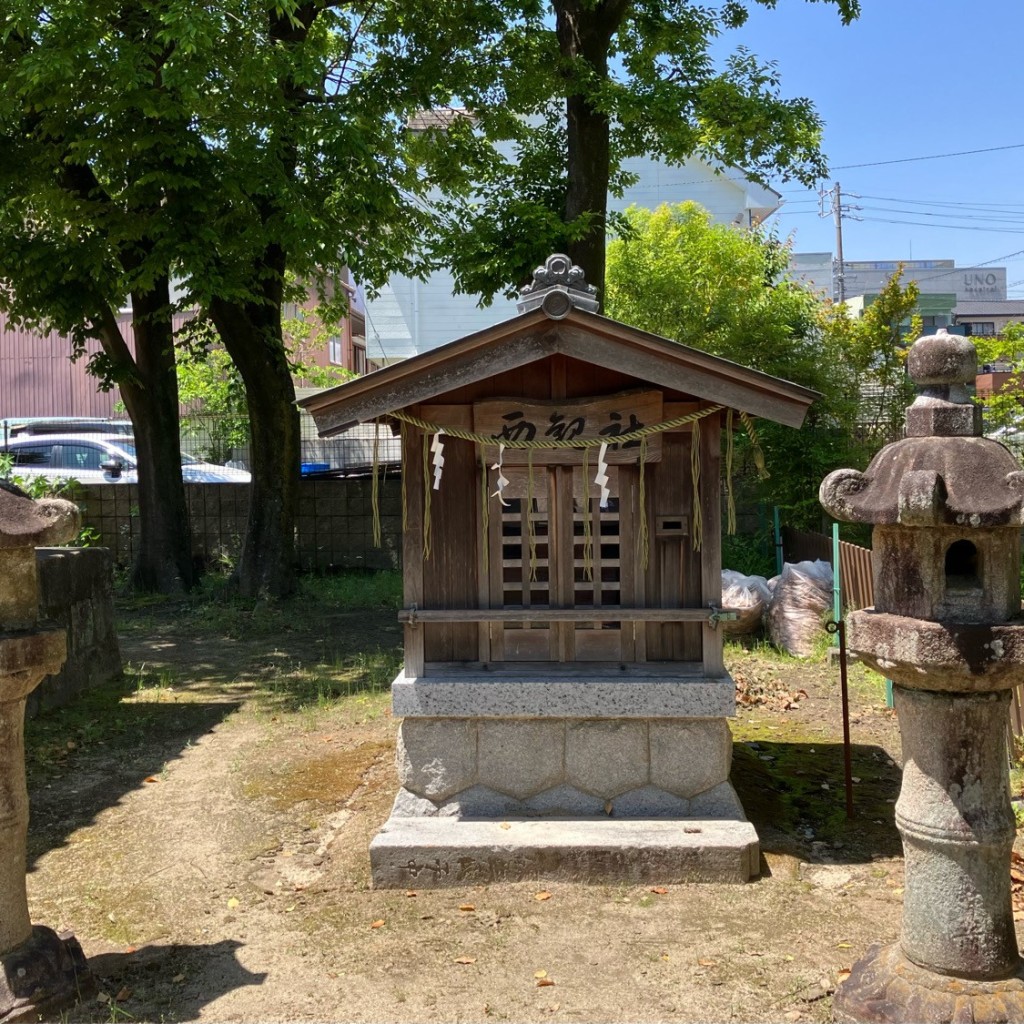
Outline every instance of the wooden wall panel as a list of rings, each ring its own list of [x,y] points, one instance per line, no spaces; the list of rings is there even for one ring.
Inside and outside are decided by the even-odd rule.
[[[700,554],[692,551],[692,494],[690,460],[690,434],[669,434],[665,436],[662,462],[645,467],[645,502],[650,542],[650,554],[644,589],[647,607],[700,607]],[[701,657],[700,626],[696,624],[668,623],[650,623],[645,626],[647,660],[655,661],[691,661]],[[658,522],[666,519],[687,522],[685,534],[672,537],[658,537]],[[638,573],[644,572],[638,562]]]
[[[445,437],[443,479],[439,490],[431,491],[431,537],[429,558],[423,562],[423,608],[476,608],[479,595],[478,584],[479,547],[481,540],[478,522],[480,497],[476,469],[478,461],[474,444]],[[425,626],[425,661],[475,661],[479,655],[478,629],[475,623],[433,624]],[[424,500],[422,489],[418,500]]]

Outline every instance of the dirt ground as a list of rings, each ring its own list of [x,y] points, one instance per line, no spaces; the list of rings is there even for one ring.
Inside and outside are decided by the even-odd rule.
[[[803,662],[730,646],[727,659],[739,689],[733,781],[762,839],[763,877],[747,885],[596,885],[523,883],[431,891],[374,891],[370,885],[367,845],[388,814],[397,784],[393,764],[395,728],[384,685],[397,664],[400,639],[392,608],[336,611],[309,597],[280,612],[159,604],[122,614],[126,681],[30,724],[28,762],[32,812],[29,885],[33,921],[75,931],[100,982],[100,995],[70,1012],[67,1020],[588,1021],[825,1021],[836,981],[874,940],[891,941],[898,933],[903,881],[892,807],[898,791],[898,733],[878,681],[859,668],[851,670],[856,818],[848,822],[844,810],[838,670],[823,659]]]

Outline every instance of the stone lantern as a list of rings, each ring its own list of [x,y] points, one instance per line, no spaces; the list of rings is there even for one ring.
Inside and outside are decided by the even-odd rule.
[[[66,631],[38,621],[39,597],[35,547],[68,541],[77,533],[79,514],[75,504],[60,500],[34,501],[8,485],[0,484],[0,1021],[36,1019],[72,1002],[89,990],[89,974],[80,946],[73,937],[60,937],[50,928],[30,923],[26,890],[26,854],[28,806],[24,759],[24,716],[27,696],[45,676],[59,670],[66,657]]]
[[[821,484],[820,503],[836,519],[873,524],[874,608],[852,613],[847,622],[848,648],[864,662],[893,681],[905,764],[895,819],[905,850],[905,894],[901,939],[889,946],[874,945],[835,994],[835,1017],[840,1021],[991,1022],[1024,1021],[1024,976],[1013,924],[1009,863],[1016,828],[1009,797],[1006,737],[1010,688],[1024,680],[1024,620],[1021,615],[1020,534],[1024,518],[1024,472],[1005,446],[981,436],[981,410],[972,404],[966,388],[976,375],[976,352],[970,340],[942,332],[916,341],[908,356],[908,372],[921,392],[906,414],[906,438],[882,448],[864,473],[839,469]]]

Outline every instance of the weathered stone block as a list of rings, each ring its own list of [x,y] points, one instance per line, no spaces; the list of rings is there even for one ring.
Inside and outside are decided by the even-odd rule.
[[[676,720],[650,722],[650,777],[652,784],[679,796],[688,798],[711,788],[728,779],[732,754],[732,738],[727,722],[720,719]]]
[[[562,785],[538,794],[525,802],[528,813],[540,817],[587,817],[605,814],[605,800],[583,792],[573,786]]]
[[[42,616],[67,630],[67,657],[59,671],[45,678],[29,696],[26,713],[30,718],[41,709],[66,705],[81,691],[105,683],[121,674],[122,664],[113,614],[113,564],[110,551],[104,548],[41,548],[36,550],[39,581],[39,603]]]
[[[567,782],[595,795],[610,798],[645,784],[649,777],[648,731],[646,721],[612,720],[594,720],[566,724],[565,757]]]
[[[639,819],[684,818],[689,815],[690,807],[689,801],[652,785],[648,785],[628,792],[616,798],[612,803],[612,816],[618,819]]]
[[[519,800],[482,785],[477,785],[462,791],[440,805],[438,815],[442,817],[454,817],[470,819],[479,819],[517,817],[525,816],[526,808]]]
[[[669,884],[689,882],[745,882],[758,873],[759,856],[757,836],[750,823],[735,821],[694,822],[686,831],[675,821],[616,821],[612,819],[564,821],[511,820],[506,829],[497,821],[453,821],[427,817],[391,819],[369,845],[374,887],[435,888],[532,879],[595,882],[620,881],[635,884]]]
[[[475,722],[456,719],[413,719],[403,721],[399,730],[396,758],[400,784],[417,795],[441,801],[474,784],[476,780],[477,758],[477,742]]]
[[[723,819],[745,821],[745,815],[739,800],[730,782],[724,782],[708,790],[693,797],[690,801],[690,814],[691,818]]]
[[[433,801],[419,796],[405,788],[401,788],[396,795],[391,813],[391,817],[405,817],[436,816],[438,812],[438,807]]]
[[[564,779],[564,723],[559,721],[503,720],[482,720],[478,726],[478,776],[481,784],[523,800],[557,784]]]

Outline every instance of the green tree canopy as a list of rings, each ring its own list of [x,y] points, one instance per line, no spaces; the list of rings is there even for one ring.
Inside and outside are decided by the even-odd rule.
[[[292,0],[230,0],[204,5],[181,0],[8,0],[0,9],[0,274],[5,286],[0,300],[14,316],[71,333],[79,349],[92,337],[103,345],[92,366],[105,382],[120,385],[142,449],[140,507],[146,524],[164,519],[167,529],[150,531],[152,557],[174,557],[140,582],[166,590],[189,574],[187,521],[177,461],[178,399],[174,367],[173,314],[190,308],[210,317],[244,382],[252,442],[253,493],[249,526],[237,574],[244,592],[285,594],[292,588],[294,516],[299,463],[298,421],[281,319],[283,302],[309,285],[328,296],[343,265],[371,284],[396,271],[417,272],[431,219],[423,199],[432,187],[459,187],[466,162],[452,157],[464,137],[459,131],[408,133],[406,123],[413,112],[447,102],[476,72],[484,41],[500,29],[495,5],[466,3],[438,7],[417,0],[383,5]],[[134,313],[134,339],[119,331],[115,313],[130,303]]]
[[[776,67],[741,47],[718,66],[712,56],[714,42],[746,21],[752,2],[774,8],[775,0],[722,0],[700,4],[684,0],[532,0],[501,3],[506,18],[485,44],[486,62],[462,95],[484,137],[499,144],[497,151],[486,150],[472,171],[480,186],[473,202],[443,204],[452,224],[443,244],[461,290],[490,297],[528,278],[530,271],[554,250],[567,252],[596,286],[603,284],[608,192],[619,194],[626,180],[620,167],[626,158],[650,154],[671,163],[695,156],[739,169],[760,181],[777,174],[811,184],[826,171],[820,148],[822,124],[808,98],[784,98]],[[846,23],[859,16],[859,0],[823,0],[833,3]]]
[[[1024,389],[1024,323],[1014,322],[1006,325],[998,336],[975,336],[970,339],[975,344],[979,367],[988,364],[1009,365],[1011,374],[1000,389],[988,395],[977,396],[976,400],[983,408],[985,434],[996,437],[1009,447],[1020,459],[1024,453],[1024,404],[1020,398]]]
[[[772,235],[714,223],[707,211],[692,202],[650,210],[631,208],[626,215],[626,231],[608,246],[607,313],[618,320],[819,391],[801,431],[766,423],[758,427],[771,476],[756,485],[755,497],[784,509],[791,524],[816,528],[822,519],[817,497],[819,484],[828,471],[845,466],[862,467],[873,449],[858,427],[861,386],[866,376],[883,361],[888,368],[891,337],[876,326],[893,311],[887,302],[862,323],[785,278],[788,249]]]

